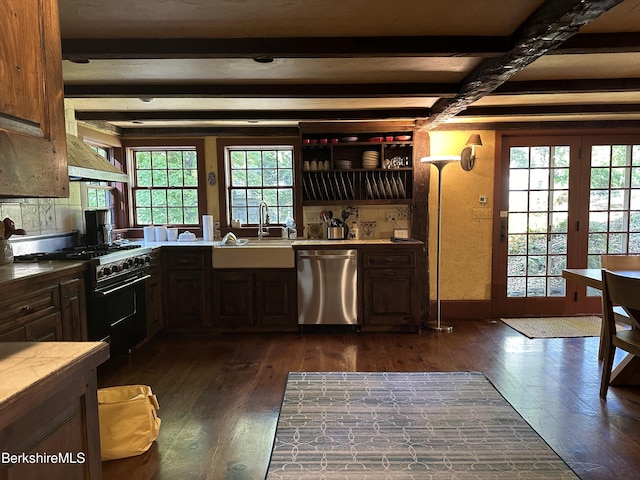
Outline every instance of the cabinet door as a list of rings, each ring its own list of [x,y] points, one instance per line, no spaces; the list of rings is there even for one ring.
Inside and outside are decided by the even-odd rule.
[[[204,326],[206,318],[205,299],[205,287],[207,284],[204,272],[194,271],[172,271],[168,273],[168,286],[167,323],[168,327],[181,328],[191,328]]]
[[[26,341],[62,341],[63,339],[62,322],[60,312],[56,312],[28,323],[25,325]]]
[[[296,290],[295,271],[284,271],[282,272],[256,272],[255,277],[256,305],[256,320],[259,325],[283,325],[295,326],[297,323],[296,305],[295,300]]]
[[[87,333],[86,300],[84,282],[82,279],[74,279],[60,284],[62,327],[63,337],[65,341],[87,341]]]
[[[160,251],[154,251],[151,255],[151,261],[148,272],[151,277],[146,284],[147,321],[147,330],[148,336],[153,336],[164,327],[164,315],[162,291],[162,273],[161,266]]]
[[[0,69],[3,86],[0,90],[0,189],[0,195],[47,197],[68,197],[68,177],[66,155],[66,139],[62,84],[62,61],[58,14],[58,2],[54,0],[3,0],[0,4],[0,43],[2,50],[0,57]]]
[[[415,271],[411,269],[366,269],[363,274],[363,304],[364,316],[363,325],[410,326],[415,325],[416,308],[415,293]]]
[[[250,271],[244,272],[229,272],[214,270],[214,310],[215,326],[235,328],[254,325],[253,276]]]

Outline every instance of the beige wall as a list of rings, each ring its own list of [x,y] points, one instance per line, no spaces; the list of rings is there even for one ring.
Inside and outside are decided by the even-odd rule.
[[[478,300],[491,298],[492,233],[492,218],[474,218],[474,209],[481,208],[483,213],[487,213],[492,217],[493,206],[495,131],[463,131],[461,132],[429,132],[431,155],[459,155],[471,133],[480,133],[483,143],[483,147],[476,147],[476,162],[472,171],[464,171],[458,163],[450,164],[443,169],[442,184],[443,188],[441,246],[441,300]],[[430,248],[431,296],[435,298],[436,253],[437,223],[437,176],[435,167],[431,167],[431,193],[429,203],[429,210],[434,213],[430,217]],[[479,203],[480,194],[487,196],[487,204],[483,205]]]

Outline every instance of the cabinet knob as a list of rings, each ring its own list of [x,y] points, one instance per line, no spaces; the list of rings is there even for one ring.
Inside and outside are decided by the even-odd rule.
[[[22,307],[22,312],[25,314],[30,314],[34,312],[36,310],[31,306],[26,306]]]

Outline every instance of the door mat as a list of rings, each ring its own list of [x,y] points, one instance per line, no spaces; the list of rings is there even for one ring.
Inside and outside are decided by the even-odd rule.
[[[447,479],[470,480],[507,479],[579,479],[576,475],[499,393],[481,372],[421,372],[417,373],[359,372],[291,372],[288,377],[280,412],[266,480],[320,479],[333,480],[401,480]]]
[[[601,326],[602,319],[598,316],[581,316],[571,317],[551,317],[529,318],[502,318],[501,321],[520,333],[530,338],[559,338],[582,337],[591,337],[600,336]]]

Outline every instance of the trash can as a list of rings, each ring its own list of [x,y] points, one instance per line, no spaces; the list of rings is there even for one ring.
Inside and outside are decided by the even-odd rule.
[[[158,436],[161,420],[156,414],[159,407],[156,397],[149,386],[141,385],[130,385],[98,389],[98,406],[101,448],[101,457],[103,461],[124,458],[138,455],[147,451]]]

